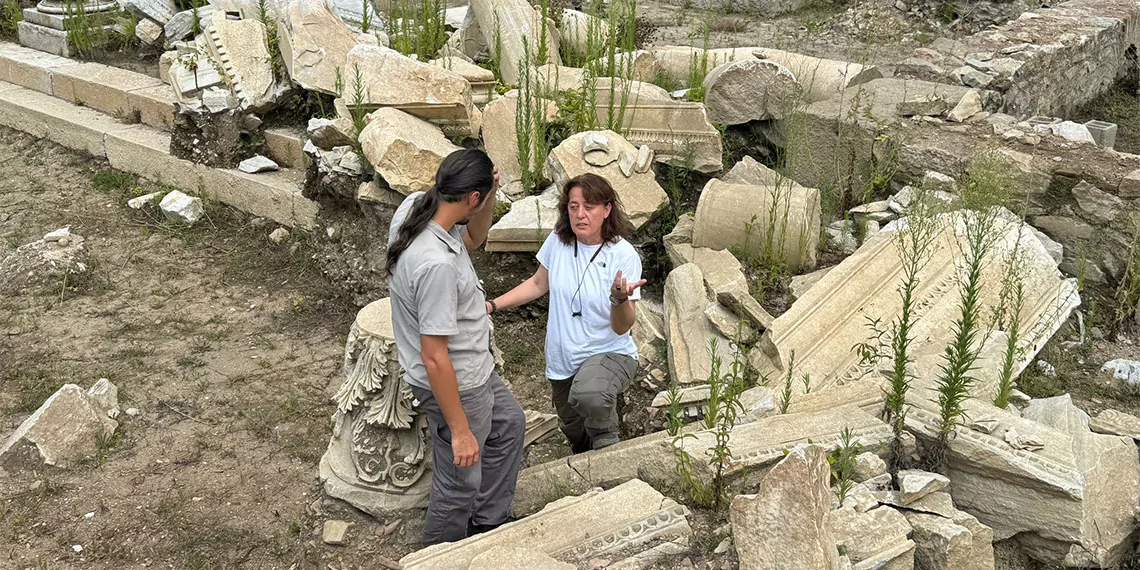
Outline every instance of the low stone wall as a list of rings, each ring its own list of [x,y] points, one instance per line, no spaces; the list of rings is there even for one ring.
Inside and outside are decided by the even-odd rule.
[[[999,26],[956,41],[938,40],[930,48],[916,50],[914,59],[902,62],[899,67],[900,76],[915,77],[996,90],[1004,96],[1002,111],[1021,118],[1040,114],[1062,116],[1074,108],[1094,99],[1116,81],[1136,71],[1136,63],[1127,53],[1134,53],[1140,32],[1137,28],[1140,10],[1135,3],[1118,0],[1073,0],[1051,8],[1045,8],[1023,13],[1017,18]]]
[[[856,193],[868,185],[877,164],[886,169],[896,153],[898,171],[894,178],[892,192],[904,184],[919,183],[926,171],[936,171],[960,179],[979,152],[990,150],[1004,156],[1017,193],[1028,198],[1027,218],[1029,222],[1065,247],[1061,269],[1073,277],[1082,271],[1086,283],[1114,282],[1122,276],[1140,217],[1140,174],[1135,180],[1129,175],[1140,169],[1140,157],[1043,133],[1036,145],[1003,137],[985,120],[962,123],[936,122],[899,117],[895,109],[901,97],[912,99],[939,91],[953,105],[963,89],[914,80],[882,79],[849,90],[842,98],[810,105],[799,119],[805,136],[797,144],[807,149],[792,158],[790,176],[802,184],[822,188],[845,188]]]

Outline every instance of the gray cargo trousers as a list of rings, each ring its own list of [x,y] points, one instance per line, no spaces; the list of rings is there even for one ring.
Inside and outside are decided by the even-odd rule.
[[[563,380],[550,379],[552,390],[552,401],[560,420],[561,429],[569,441],[573,452],[579,453],[608,446],[619,441],[620,425],[617,407],[619,397],[632,382],[637,369],[637,360],[629,356],[615,353],[603,353],[592,356],[583,362],[574,376]]]
[[[468,523],[484,528],[497,526],[506,522],[515,491],[524,443],[525,419],[523,410],[497,373],[493,373],[483,386],[460,392],[460,401],[471,430],[479,445],[479,461],[469,468],[459,468],[454,463],[450,430],[432,391],[412,386],[413,396],[419,401],[418,410],[427,414],[433,453],[433,476],[423,534],[423,543],[427,545],[462,540],[468,536]]]

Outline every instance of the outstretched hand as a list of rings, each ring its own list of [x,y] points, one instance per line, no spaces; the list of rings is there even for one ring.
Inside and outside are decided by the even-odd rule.
[[[611,288],[611,295],[615,301],[621,302],[627,300],[635,290],[647,283],[646,278],[636,282],[629,282],[623,276],[621,271],[619,270],[616,275]]]

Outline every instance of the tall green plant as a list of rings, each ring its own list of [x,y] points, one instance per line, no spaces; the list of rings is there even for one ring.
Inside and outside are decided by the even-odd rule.
[[[718,511],[726,497],[726,487],[724,479],[724,471],[732,459],[732,453],[729,444],[732,429],[743,409],[740,398],[746,387],[744,375],[745,363],[740,346],[734,342],[730,345],[733,359],[726,373],[721,374],[721,361],[717,351],[717,340],[712,338],[709,349],[713,363],[709,376],[710,397],[705,419],[705,426],[712,431],[715,437],[715,444],[709,452],[713,476],[713,508]]]
[[[998,237],[1001,205],[1008,201],[1011,183],[1002,167],[1007,165],[993,154],[987,153],[975,159],[962,184],[962,202],[965,207],[958,215],[963,229],[959,244],[965,265],[958,274],[960,314],[951,327],[953,339],[945,349],[936,384],[939,415],[936,428],[936,438],[929,460],[933,469],[944,470],[949,437],[955,428],[963,424],[967,416],[964,405],[971,393],[975,380],[971,374],[982,347],[977,335],[983,329],[981,317],[981,303],[982,279],[987,255]]]
[[[891,325],[890,344],[892,363],[889,388],[886,394],[884,411],[885,419],[892,429],[893,436],[889,446],[889,459],[888,466],[893,476],[902,465],[902,439],[908,407],[907,398],[911,382],[908,370],[912,360],[909,349],[913,341],[913,329],[917,302],[916,295],[920,282],[920,273],[933,255],[938,234],[938,225],[929,191],[922,187],[912,190],[911,202],[905,224],[896,231],[894,237],[903,272],[903,282],[898,291],[902,302],[899,315]]]
[[[276,19],[270,14],[266,0],[258,0],[258,18],[265,28],[267,40],[267,47],[270,59],[271,68],[275,77],[279,79],[285,79],[287,75],[287,71],[280,49],[279,40],[278,36],[279,32]],[[197,17],[197,10],[195,9],[195,17]]]
[[[547,134],[548,121],[547,112],[547,102],[542,96],[545,92],[541,77],[534,71],[532,54],[526,36],[523,36],[523,57],[518,64],[518,93],[515,120],[518,159],[524,188],[528,191],[535,190],[543,181],[543,168],[550,150]]]
[[[1025,301],[1025,272],[1027,260],[1021,250],[1021,240],[1023,232],[1019,232],[1015,248],[1007,262],[1007,270],[1003,278],[1003,289],[1001,303],[1005,314],[1002,318],[1007,335],[999,379],[998,392],[993,402],[996,407],[1004,408],[1008,406],[1015,383],[1014,369],[1017,361],[1023,352],[1019,347],[1022,333],[1021,329],[1022,321],[1021,315]]]
[[[831,473],[831,482],[835,489],[836,496],[841,506],[854,486],[854,477],[856,465],[856,457],[863,452],[863,446],[856,439],[850,427],[844,427],[840,433],[840,440],[836,449],[830,453],[828,457]]]
[[[445,6],[442,0],[394,0],[390,9],[386,29],[392,48],[407,56],[414,56],[420,61],[428,61],[434,59],[447,40],[444,11]]]
[[[783,389],[781,394],[780,409],[780,414],[787,414],[789,410],[793,394],[793,383],[795,364],[795,353],[793,349],[790,354],[788,368],[785,373]]]

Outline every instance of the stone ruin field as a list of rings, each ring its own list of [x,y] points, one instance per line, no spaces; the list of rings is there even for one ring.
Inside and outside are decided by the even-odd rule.
[[[351,569],[963,569],[1140,568],[1140,204],[1140,6],[1118,0],[1074,0],[1045,6],[1002,0],[603,0],[575,4],[553,0],[117,0],[0,0],[0,568]],[[459,542],[422,548],[419,542],[431,468],[420,417],[399,377],[382,268],[389,220],[404,195],[429,188],[441,158],[460,148],[485,148],[502,173],[499,203],[485,250],[472,255],[489,296],[501,294],[535,271],[533,253],[554,225],[558,184],[585,171],[604,175],[621,195],[649,281],[633,332],[642,365],[622,404],[622,443],[573,457],[557,427],[543,370],[544,302],[493,316],[496,363],[527,414],[527,449],[509,525]]]

